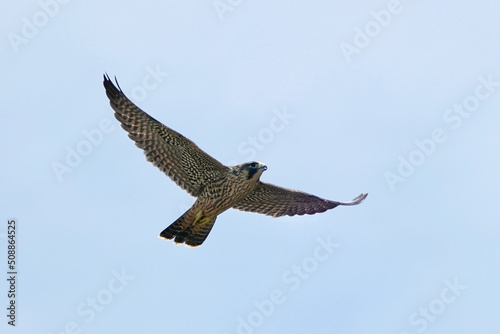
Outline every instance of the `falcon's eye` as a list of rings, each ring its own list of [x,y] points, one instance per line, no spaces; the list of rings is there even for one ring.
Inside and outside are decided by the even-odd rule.
[[[255,168],[257,165],[257,163],[253,162],[254,163],[250,163],[250,167]]]

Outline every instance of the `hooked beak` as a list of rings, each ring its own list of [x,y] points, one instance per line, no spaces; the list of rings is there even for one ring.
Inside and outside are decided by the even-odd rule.
[[[258,168],[261,170],[266,171],[267,170],[267,166],[266,165],[262,165],[262,166]]]

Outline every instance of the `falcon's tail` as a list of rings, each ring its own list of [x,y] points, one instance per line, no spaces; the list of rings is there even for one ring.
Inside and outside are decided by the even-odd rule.
[[[175,238],[174,242],[178,244],[184,243],[189,246],[194,247],[201,245],[207,237],[213,226],[217,217],[215,216],[204,216],[201,210],[197,212],[191,208],[169,226],[160,233],[159,237],[169,240]]]

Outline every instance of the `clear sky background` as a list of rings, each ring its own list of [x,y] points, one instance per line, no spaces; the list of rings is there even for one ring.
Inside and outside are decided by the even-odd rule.
[[[7,220],[15,217],[18,225],[18,272],[16,329],[7,324],[7,280],[1,282],[1,333],[342,333],[497,333],[500,328],[500,216],[498,206],[500,179],[500,48],[499,3],[442,1],[219,1],[29,1],[3,1],[0,9],[2,62],[0,79],[2,126],[0,145],[2,153],[0,251],[2,277],[7,277]],[[230,210],[220,215],[205,244],[193,249],[157,238],[158,233],[174,221],[195,201],[151,164],[117,124],[102,85],[102,73],[117,77],[124,92],[147,113],[196,142],[200,147],[226,165],[257,159],[269,165],[261,180],[335,200],[347,201],[366,191],[370,196],[357,207],[341,207],[318,215],[276,218]]]

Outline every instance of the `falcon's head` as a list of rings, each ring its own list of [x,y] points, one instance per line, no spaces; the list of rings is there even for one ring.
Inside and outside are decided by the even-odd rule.
[[[248,180],[254,178],[258,180],[263,172],[267,170],[267,166],[259,162],[247,162],[249,163],[244,163],[239,165],[239,172],[246,176]]]

